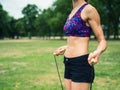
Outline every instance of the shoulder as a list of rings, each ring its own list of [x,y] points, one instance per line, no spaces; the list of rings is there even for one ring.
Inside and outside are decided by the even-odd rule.
[[[100,17],[99,16],[98,12],[96,8],[90,4],[89,4],[84,8],[86,9],[84,9],[87,17],[89,18],[94,17],[92,18],[96,17]]]
[[[97,11],[95,7],[90,4],[89,4],[87,5],[86,5],[85,9],[86,13],[90,13],[95,12]]]

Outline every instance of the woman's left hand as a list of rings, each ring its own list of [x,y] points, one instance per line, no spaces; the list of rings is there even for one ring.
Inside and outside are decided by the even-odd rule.
[[[97,64],[99,60],[99,55],[100,57],[101,52],[96,50],[96,52],[95,50],[92,54],[91,52],[88,58],[88,62],[92,67],[93,64]],[[94,61],[91,60],[95,59],[94,60]]]

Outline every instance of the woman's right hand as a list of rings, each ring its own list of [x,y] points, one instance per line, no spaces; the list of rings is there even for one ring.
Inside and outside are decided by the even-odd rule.
[[[57,56],[59,55],[63,55],[65,51],[67,46],[64,46],[60,47],[56,50],[55,51],[53,54]]]

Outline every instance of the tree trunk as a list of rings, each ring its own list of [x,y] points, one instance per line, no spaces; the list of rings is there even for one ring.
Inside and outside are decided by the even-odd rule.
[[[31,39],[32,38],[31,33],[32,32],[28,32],[28,38]]]

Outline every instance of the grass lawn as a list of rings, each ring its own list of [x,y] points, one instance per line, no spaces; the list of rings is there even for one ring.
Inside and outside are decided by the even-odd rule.
[[[66,44],[66,41],[54,40],[0,40],[0,90],[61,90],[61,89],[57,73],[53,55],[53,51],[58,47]],[[102,54],[100,58],[99,62],[95,67],[96,76],[95,80],[93,84],[93,90],[120,90],[120,45],[120,41],[108,41],[108,46],[107,51]],[[63,63],[63,56],[58,56],[57,59],[58,64],[63,83],[64,83],[63,76],[63,71],[64,68]],[[96,41],[90,41],[90,49],[89,51],[91,52],[96,49],[97,43]]]

